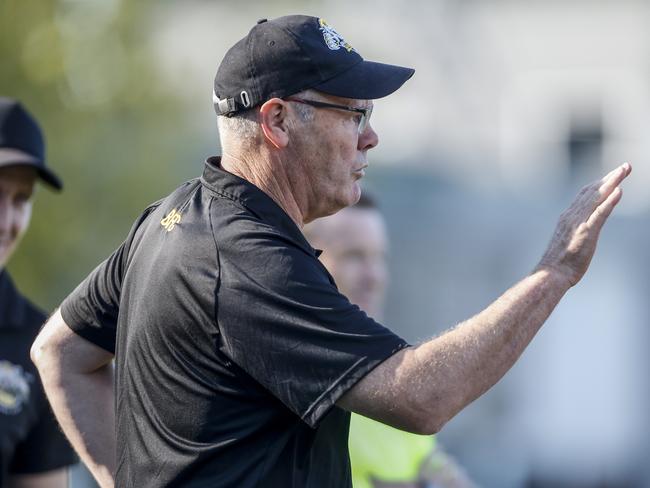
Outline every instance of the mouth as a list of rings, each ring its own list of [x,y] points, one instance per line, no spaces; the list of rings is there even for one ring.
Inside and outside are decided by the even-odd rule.
[[[352,171],[352,173],[360,178],[364,176],[365,176],[365,168],[369,167],[367,163],[359,168]]]

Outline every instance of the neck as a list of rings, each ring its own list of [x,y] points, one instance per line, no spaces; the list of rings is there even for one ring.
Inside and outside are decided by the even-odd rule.
[[[256,154],[248,156],[237,155],[224,151],[221,160],[221,165],[223,169],[252,183],[275,201],[301,229],[304,224],[304,216],[299,205],[283,162],[269,154]]]

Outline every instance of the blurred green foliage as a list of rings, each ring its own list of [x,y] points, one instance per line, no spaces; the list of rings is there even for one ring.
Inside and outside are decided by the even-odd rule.
[[[40,187],[36,196],[31,227],[8,267],[19,288],[44,308],[52,310],[84,276],[121,242],[136,217],[147,204],[165,195],[181,181],[200,174],[203,154],[195,149],[201,143],[189,131],[181,101],[159,80],[148,39],[153,1],[85,0],[0,0],[0,95],[20,99],[40,122],[46,135],[48,162],[63,177],[65,188],[60,195]]]

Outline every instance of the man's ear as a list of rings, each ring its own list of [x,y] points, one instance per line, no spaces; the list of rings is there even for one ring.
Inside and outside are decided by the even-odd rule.
[[[279,98],[272,98],[264,103],[260,108],[260,123],[266,140],[276,148],[280,149],[286,147],[289,142],[289,134],[287,128],[288,107],[286,102]]]

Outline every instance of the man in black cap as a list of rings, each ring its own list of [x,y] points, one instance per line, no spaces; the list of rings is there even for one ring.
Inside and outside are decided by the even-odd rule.
[[[369,122],[374,100],[394,92],[414,73],[411,69],[365,61],[328,23],[315,17],[293,15],[259,23],[226,53],[215,78],[214,93],[223,154],[207,160],[202,177],[188,182],[144,211],[121,246],[83,281],[48,322],[31,349],[55,412],[71,441],[103,487],[351,487],[347,440],[350,410],[414,432],[431,433],[496,382],[515,361],[567,289],[581,278],[593,253],[600,228],[621,196],[618,186],[631,170],[626,164],[584,190],[565,215],[539,267],[484,312],[441,337],[413,348],[343,297],[301,232],[303,224],[355,203],[360,195],[359,182],[367,165],[367,154],[379,141]],[[111,361],[116,362],[114,383]]]
[[[36,179],[40,178],[52,188],[60,190],[62,185],[59,179],[45,164],[44,141],[38,124],[17,101],[0,97],[0,486],[30,488],[67,488],[67,466],[75,462],[74,453],[60,430],[48,404],[36,370],[29,357],[29,348],[47,316],[20,294],[14,286],[5,267],[29,224],[32,207],[32,195]]]

